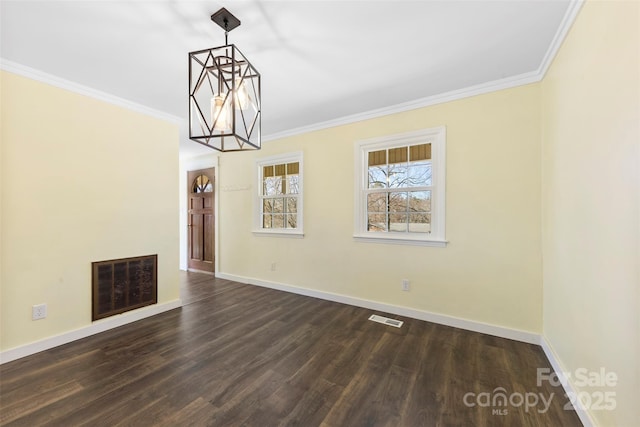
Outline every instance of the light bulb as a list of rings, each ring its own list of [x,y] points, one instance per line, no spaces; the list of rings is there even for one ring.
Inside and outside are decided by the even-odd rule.
[[[215,95],[211,100],[211,120],[213,124],[213,129],[219,131],[230,131],[230,112],[228,106],[226,105],[224,96],[220,95]]]

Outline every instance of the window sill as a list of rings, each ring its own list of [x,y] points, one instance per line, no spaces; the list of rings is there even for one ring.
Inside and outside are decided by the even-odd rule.
[[[300,238],[300,239],[304,238],[304,232],[297,230],[283,230],[285,229],[271,230],[260,229],[258,230],[253,230],[252,233],[257,236],[268,236],[277,237],[296,238]]]
[[[417,236],[413,237],[394,234],[395,235],[380,235],[366,234],[354,234],[354,240],[358,242],[391,244],[404,245],[411,245],[433,247],[446,247],[448,242],[449,241],[435,238],[424,238]]]

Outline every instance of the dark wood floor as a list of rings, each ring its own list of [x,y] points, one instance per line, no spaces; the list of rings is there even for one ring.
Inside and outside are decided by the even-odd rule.
[[[242,284],[193,273],[182,273],[184,307],[0,366],[0,425],[33,426],[115,426],[183,426],[421,426],[581,426],[575,412],[562,409],[566,401],[562,389],[536,385],[536,367],[550,367],[540,347],[397,316],[406,323],[399,329],[366,320],[373,312],[369,310]],[[480,393],[491,393],[501,386],[506,394],[542,393],[547,400],[554,393],[550,409],[544,413],[542,403],[525,411],[525,406],[512,405],[491,407],[465,405],[464,396],[473,405]],[[493,414],[493,410],[507,411],[507,415]]]

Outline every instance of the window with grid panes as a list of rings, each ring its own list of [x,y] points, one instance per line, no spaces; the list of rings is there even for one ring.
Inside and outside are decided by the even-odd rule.
[[[302,230],[302,182],[301,175],[302,157],[300,153],[286,156],[279,156],[275,158],[263,159],[258,162],[259,188],[258,202],[259,206],[259,216],[257,220],[257,231],[299,234]]]
[[[360,142],[356,148],[356,165],[360,178],[357,182],[356,201],[356,223],[355,238],[361,238],[416,242],[444,243],[444,127]]]

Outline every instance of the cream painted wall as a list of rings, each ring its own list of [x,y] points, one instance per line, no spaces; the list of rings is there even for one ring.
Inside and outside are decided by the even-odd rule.
[[[539,86],[530,85],[265,143],[261,152],[225,153],[220,159],[220,270],[225,273],[386,303],[536,333],[541,332],[540,134]],[[447,127],[447,248],[440,248],[357,242],[353,241],[354,177],[354,143],[358,140],[442,125]],[[304,154],[304,239],[252,235],[251,231],[256,187],[256,159],[299,150]],[[411,280],[411,292],[400,291],[401,279]],[[277,264],[276,271],[269,271],[273,262]]]
[[[2,142],[1,199],[1,330],[0,349],[5,350],[91,325],[91,261],[158,253],[158,303],[178,300],[178,210],[176,204],[178,193],[178,128],[172,124],[80,95],[6,72],[1,72]],[[36,321],[31,321],[31,305],[48,303],[48,318]]]
[[[640,153],[640,2],[602,2],[588,1],[583,7],[542,84],[543,159],[543,231],[544,335],[566,371],[573,374],[582,368],[597,372],[602,366],[609,372],[615,372],[619,378],[617,387],[575,387],[588,394],[609,391],[616,392],[617,410],[590,410],[591,415],[600,426],[640,426],[640,318],[640,277],[639,273],[640,207],[639,157]]]

